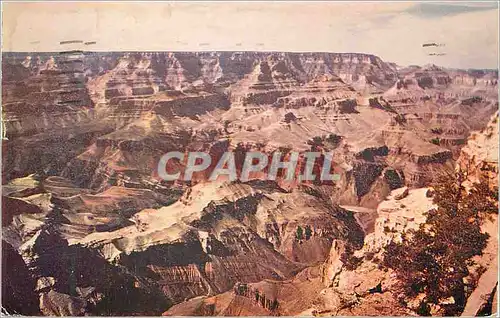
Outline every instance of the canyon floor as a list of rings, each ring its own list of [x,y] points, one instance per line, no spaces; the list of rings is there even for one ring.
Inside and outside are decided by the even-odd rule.
[[[459,167],[468,170],[467,186],[484,180],[493,186],[498,184],[498,72],[489,70],[459,70],[430,65],[401,67],[370,54],[344,53],[189,52],[117,52],[101,53],[74,51],[57,53],[2,53],[2,310],[13,315],[221,315],[410,316],[419,315],[417,298],[401,302],[397,291],[398,276],[381,261],[388,245],[426,222],[428,211],[437,208],[432,198],[432,185],[440,175],[454,172]],[[246,152],[259,151],[266,154],[313,151],[333,154],[334,170],[341,180],[330,182],[301,182],[285,180],[282,173],[273,182],[257,172],[247,181],[210,180],[207,172],[196,172],[191,181],[163,181],[158,174],[158,160],[169,151],[208,153],[215,160],[228,151],[234,152],[239,175]],[[478,280],[467,292],[463,315],[474,315],[496,306],[498,232],[496,214],[481,226],[489,236],[487,245],[469,273]],[[167,169],[184,169],[186,161],[169,161]],[[431,315],[440,315],[448,299],[431,308]]]

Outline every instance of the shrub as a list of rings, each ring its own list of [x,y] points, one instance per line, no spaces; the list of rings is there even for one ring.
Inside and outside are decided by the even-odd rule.
[[[441,134],[443,133],[443,129],[439,127],[437,128],[432,128],[431,131],[432,133],[437,134]]]
[[[306,225],[305,230],[305,239],[308,240],[312,237],[312,230],[310,225]]]
[[[439,145],[440,143],[440,139],[438,138],[434,138],[430,140],[430,142],[436,145]]]
[[[303,230],[301,226],[298,226],[296,232],[296,239],[299,241],[303,239]]]
[[[335,146],[339,146],[337,145],[341,142],[342,138],[343,137],[335,134],[330,134],[327,138],[326,140]]]
[[[392,233],[393,233],[396,231],[387,226],[384,226],[383,230],[385,234]]]
[[[419,305],[419,306],[416,311],[419,316],[432,316],[430,311],[430,307],[429,304],[424,301],[421,301]]]
[[[489,189],[484,182],[475,186],[468,194],[462,185],[466,175],[459,171],[456,175],[442,176],[433,186],[434,192],[433,201],[439,208],[429,211],[426,223],[422,224],[418,230],[409,232],[403,235],[401,243],[392,243],[388,246],[384,255],[384,265],[395,270],[400,283],[399,287],[402,294],[407,297],[413,297],[421,293],[425,293],[425,298],[418,311],[423,313],[427,313],[428,304],[439,304],[439,300],[454,297],[455,303],[444,306],[446,315],[456,315],[462,311],[467,297],[465,284],[463,279],[469,275],[468,266],[472,264],[472,257],[481,254],[487,242],[488,235],[481,232],[480,226],[483,215],[497,212],[497,204],[494,191]]]
[[[349,244],[347,245],[346,245],[344,253],[341,254],[340,259],[341,261],[344,265],[346,269],[350,271],[355,270],[358,266],[363,260],[362,256],[361,258],[360,258],[353,255],[353,249]]]

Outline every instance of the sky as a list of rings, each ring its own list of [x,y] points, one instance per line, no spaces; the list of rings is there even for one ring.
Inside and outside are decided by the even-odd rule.
[[[68,40],[96,41],[95,45],[84,47],[95,51],[240,51],[355,52],[376,54],[384,60],[402,65],[423,65],[431,63],[447,67],[464,68],[498,68],[499,27],[497,2],[310,2],[123,2],[67,2],[63,3],[47,2],[2,2],[2,51],[40,52],[65,50],[58,42]],[[421,47],[425,42],[441,43],[442,47]],[[433,52],[447,55],[430,56]]]

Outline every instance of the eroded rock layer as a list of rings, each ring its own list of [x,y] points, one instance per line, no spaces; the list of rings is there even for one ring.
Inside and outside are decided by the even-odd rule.
[[[440,172],[454,171],[456,163],[471,167],[470,179],[497,178],[498,114],[490,121],[498,106],[497,72],[450,70],[434,66],[400,68],[371,54],[343,53],[188,52],[120,52],[96,53],[73,51],[60,53],[4,53],[2,63],[2,216],[3,272],[2,291],[8,313],[56,315],[270,315],[407,315],[413,312],[397,303],[390,289],[395,280],[377,262],[388,244],[425,221],[425,212],[433,207],[426,188]],[[246,152],[261,151],[271,158],[279,151],[285,159],[294,151],[301,152],[293,181],[285,180],[283,172],[273,181],[267,180],[268,169],[251,175],[249,182],[230,182],[225,179],[209,180],[210,171],[226,151],[234,152],[237,172],[240,176]],[[192,180],[164,181],[157,170],[160,158],[169,151],[208,153],[213,161],[208,170],[194,173]],[[326,153],[333,153],[333,171],[341,176],[336,182],[297,181],[306,164],[303,154],[306,150],[322,153],[312,170],[318,174]],[[187,164],[186,159],[167,163],[166,171],[183,171]],[[484,293],[478,292],[471,302],[473,311]],[[353,258],[360,260],[357,269],[350,268]],[[495,245],[487,247],[491,260]]]

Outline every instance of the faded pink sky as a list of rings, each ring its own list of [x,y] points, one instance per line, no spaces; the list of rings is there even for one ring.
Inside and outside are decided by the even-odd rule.
[[[188,2],[149,2],[145,3],[129,2],[77,2],[71,3],[41,2],[35,3],[3,2],[3,40],[2,47],[4,51],[57,51],[61,49],[59,42],[65,40],[97,41],[96,45],[88,48],[97,51],[198,51],[221,50],[362,52],[375,54],[387,61],[395,62],[401,65],[431,63],[451,67],[497,68],[498,54],[498,4],[494,2],[474,3],[457,3],[363,2]],[[425,49],[421,47],[424,42],[440,42],[447,46],[437,49]],[[429,54],[445,52],[447,56],[429,56]]]

